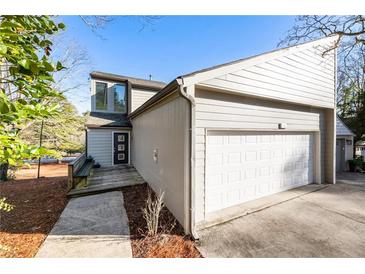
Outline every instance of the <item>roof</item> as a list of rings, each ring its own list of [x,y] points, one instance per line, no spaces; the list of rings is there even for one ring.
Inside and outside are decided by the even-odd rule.
[[[90,77],[93,79],[109,80],[112,81],[123,82],[127,81],[131,83],[133,87],[139,87],[151,89],[156,90],[160,90],[166,86],[166,83],[159,81],[150,80],[120,75],[102,72],[96,71],[94,71],[90,73]]]
[[[128,119],[126,114],[116,113],[93,112],[92,112],[90,112],[90,114],[86,122],[86,126],[89,127],[132,127],[132,126]]]
[[[337,136],[346,135],[354,135],[354,134],[346,125],[342,120],[341,118],[337,116],[336,123],[336,134]]]
[[[246,58],[236,60],[226,63],[206,68],[189,73],[178,77],[173,80],[161,90],[152,97],[146,102],[130,114],[129,117],[133,118],[144,112],[145,110],[149,108],[157,102],[161,100],[171,93],[175,91],[177,85],[182,85],[187,86],[195,84],[199,80],[192,80],[195,76],[210,72],[215,70],[220,73],[221,70],[229,67],[233,72],[236,68],[236,66],[243,66],[243,64],[247,65],[248,64],[253,65],[253,63],[263,57],[270,56],[279,56],[288,52],[296,49],[300,46],[309,46],[322,45],[323,40],[330,41],[337,39],[337,35],[330,36],[306,42],[296,45],[283,48],[277,49],[257,55]]]
[[[179,77],[184,78],[194,76],[198,74],[210,71],[229,66],[242,63],[242,62],[246,62],[250,60],[269,55],[276,53],[284,52],[306,45],[317,44],[321,42],[323,41],[321,40],[330,40],[337,39],[337,35],[331,35],[327,37],[323,37],[315,40],[308,41],[295,45],[293,45],[276,49],[259,54],[235,60],[225,63],[216,65],[206,68],[201,69],[196,71],[179,76]]]
[[[362,140],[356,142],[356,146],[365,146],[365,141],[360,141]]]

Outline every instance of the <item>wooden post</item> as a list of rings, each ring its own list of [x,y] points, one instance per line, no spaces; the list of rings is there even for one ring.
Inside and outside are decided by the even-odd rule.
[[[39,148],[43,147],[42,146],[42,141],[43,129],[44,121],[43,118],[41,124],[40,135]],[[39,157],[38,162],[38,172],[37,177],[39,180],[40,176],[40,171],[41,157]]]

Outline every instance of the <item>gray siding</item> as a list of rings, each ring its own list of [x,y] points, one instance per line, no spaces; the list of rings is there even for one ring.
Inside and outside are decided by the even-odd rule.
[[[320,132],[321,148],[320,146],[321,153],[322,171],[321,169],[322,181],[324,178],[325,164],[324,164],[326,136],[325,129],[325,114],[324,110],[309,107],[253,98],[210,91],[196,90],[196,106],[195,110],[196,122],[196,138],[195,142],[196,148],[196,171],[196,180],[195,184],[196,190],[196,222],[204,220],[204,195],[205,191],[204,187],[205,165],[205,151],[206,129],[249,130],[266,130],[273,131],[278,130],[278,123],[287,123],[287,131],[295,131]]]
[[[117,129],[88,129],[87,138],[87,148],[88,156],[92,156],[96,162],[100,163],[101,166],[112,166],[112,131],[122,131]]]
[[[334,51],[322,57],[323,49],[318,47],[306,48],[286,55],[271,59],[265,60],[264,62],[233,72],[228,73],[203,82],[198,84],[201,86],[225,90],[238,93],[280,100],[284,101],[321,107],[334,108],[335,101],[334,92],[334,80],[335,74]]]
[[[133,164],[138,171],[153,189],[157,194],[161,191],[165,192],[165,204],[187,231],[188,230],[189,220],[184,218],[187,216],[188,206],[189,164],[190,162],[188,158],[189,150],[189,104],[185,98],[173,96],[173,98],[167,99],[161,104],[132,119],[133,130],[132,133],[132,150]],[[154,150],[158,151],[158,158],[155,162],[153,156]]]
[[[157,91],[145,90],[132,88],[131,95],[131,111],[129,112],[133,112],[135,110],[149,99],[157,93]]]
[[[336,135],[349,135],[349,136],[353,135],[352,131],[343,123],[341,119],[337,118],[336,121]]]

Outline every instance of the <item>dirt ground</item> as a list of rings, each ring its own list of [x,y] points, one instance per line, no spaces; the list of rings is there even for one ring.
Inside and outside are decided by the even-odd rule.
[[[0,257],[15,258],[13,257],[23,258],[34,257],[46,237],[59,217],[67,203],[66,193],[67,177],[63,176],[61,177],[50,177],[38,179],[13,180],[5,182],[0,182],[0,192],[2,196],[7,198],[6,202],[15,207],[9,212],[0,212]],[[54,176],[53,170],[64,173],[65,166],[46,165],[42,167],[45,176]],[[32,172],[27,176],[32,176]]]
[[[124,198],[125,206],[129,221],[131,237],[133,257],[142,258],[200,258],[201,256],[194,243],[188,236],[184,235],[183,229],[166,207],[162,211],[160,221],[159,234],[154,237],[146,237],[146,223],[143,217],[142,209],[145,205],[146,200],[149,188],[147,184],[145,184],[126,187],[122,188]]]
[[[56,177],[67,176],[68,169],[68,165],[67,163],[63,163],[61,164],[42,164],[40,168],[40,177]],[[15,174],[15,178],[16,180],[27,179],[37,178],[38,166],[36,165],[31,165],[31,168],[25,167],[16,171]]]

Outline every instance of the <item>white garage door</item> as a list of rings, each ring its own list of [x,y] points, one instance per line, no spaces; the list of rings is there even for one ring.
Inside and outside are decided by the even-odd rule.
[[[272,132],[259,134],[255,133],[222,131],[208,131],[206,153],[206,211],[207,213],[278,192],[286,190],[313,182],[313,137],[311,133],[276,133]]]

